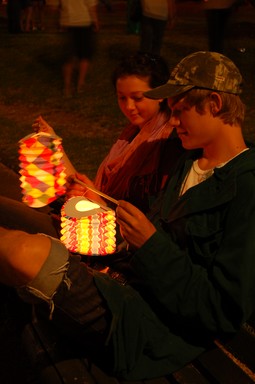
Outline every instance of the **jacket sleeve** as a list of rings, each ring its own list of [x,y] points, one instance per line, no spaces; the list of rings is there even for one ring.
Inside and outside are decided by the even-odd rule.
[[[216,251],[214,250],[211,262],[206,265],[195,260],[192,254],[195,250],[189,246],[183,247],[173,240],[173,234],[158,230],[135,254],[132,262],[133,266],[140,277],[146,284],[152,298],[158,303],[166,315],[164,319],[165,323],[171,324],[173,317],[180,327],[201,329],[218,334],[222,332],[227,333],[235,332],[250,315],[255,308],[255,180],[253,172],[240,177],[236,187],[234,198],[223,207],[218,207],[218,211],[224,210],[221,221],[218,226],[221,233]],[[193,241],[190,237],[188,244]]]

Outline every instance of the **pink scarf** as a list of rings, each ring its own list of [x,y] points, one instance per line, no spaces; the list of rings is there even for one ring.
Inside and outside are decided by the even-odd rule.
[[[111,149],[109,153],[101,164],[97,172],[95,180],[95,187],[107,194],[117,199],[122,199],[129,196],[129,192],[130,184],[135,176],[151,175],[157,171],[160,159],[160,152],[162,145],[172,132],[173,128],[169,125],[169,116],[163,113],[159,113],[151,120],[144,125],[140,131],[138,127],[132,125],[128,125]]]

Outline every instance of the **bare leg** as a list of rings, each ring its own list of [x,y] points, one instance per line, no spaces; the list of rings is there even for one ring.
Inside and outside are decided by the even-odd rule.
[[[28,6],[30,7],[27,7],[25,12],[26,16],[26,21],[25,30],[26,32],[30,32],[31,31],[32,17],[33,11],[32,7]]]
[[[44,30],[44,6],[42,3],[38,2],[34,2],[33,5],[33,28],[35,29]]]
[[[64,95],[65,97],[69,97],[72,96],[72,80],[73,74],[75,67],[76,63],[76,59],[74,58],[72,58],[66,62],[63,67],[64,85]]]
[[[36,234],[34,235],[28,234],[22,231],[8,230],[0,227],[0,282],[6,285],[17,287],[22,286],[33,280],[40,270],[47,258],[51,247],[51,239],[45,236]]]
[[[85,59],[81,59],[79,63],[79,72],[77,88],[77,92],[79,93],[83,92],[84,88],[85,79],[86,77],[89,65],[89,60]]]
[[[58,241],[42,235],[31,235],[22,231],[6,230],[0,226],[0,283],[17,288],[20,296],[25,302],[38,304],[38,316],[49,325],[55,323],[59,332],[74,343],[76,352],[79,345],[84,354],[84,344],[89,354],[101,360],[100,356],[101,352],[104,362],[109,355],[109,347],[104,346],[107,337],[112,319],[111,314],[106,303],[99,292],[95,284],[93,275],[77,256],[70,257],[65,247]],[[47,302],[47,306],[41,304]]]
[[[44,10],[45,6],[43,4],[39,4],[39,29],[43,31],[45,29],[44,24],[44,14],[45,8]]]

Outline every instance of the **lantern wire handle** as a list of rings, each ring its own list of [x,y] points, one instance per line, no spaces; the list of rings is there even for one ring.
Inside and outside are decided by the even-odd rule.
[[[89,190],[90,190],[99,195],[105,198],[105,199],[110,201],[117,205],[119,205],[119,204],[118,200],[115,199],[107,195],[93,187],[88,185],[85,183],[76,178],[73,178],[73,181],[82,185],[83,186],[84,186]]]

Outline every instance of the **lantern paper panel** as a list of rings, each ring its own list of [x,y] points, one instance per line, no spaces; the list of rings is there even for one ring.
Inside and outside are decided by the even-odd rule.
[[[49,204],[56,199],[64,194],[66,190],[65,186],[66,182],[66,178],[65,169],[63,161],[63,155],[62,140],[60,137],[46,133],[41,132],[28,135],[19,141],[20,178],[23,197],[23,202],[31,207],[38,208]]]
[[[71,252],[78,253],[90,256],[97,255],[105,255],[114,253],[116,249],[116,220],[115,211],[107,207],[103,207],[83,197],[73,197],[64,204],[61,210],[61,237],[60,239]]]

